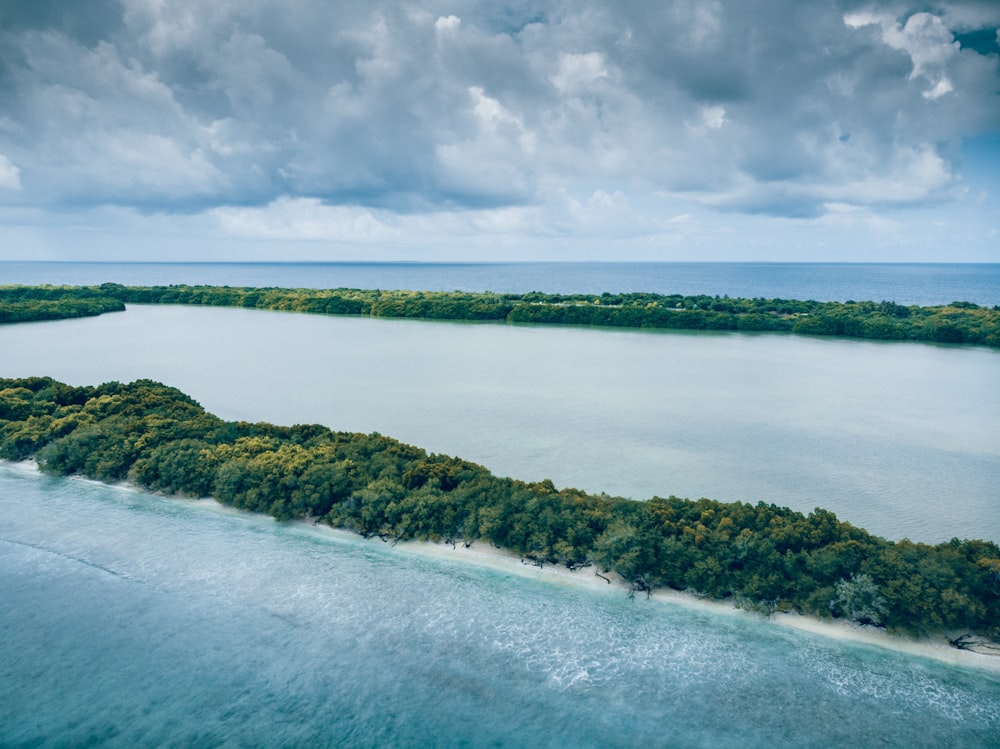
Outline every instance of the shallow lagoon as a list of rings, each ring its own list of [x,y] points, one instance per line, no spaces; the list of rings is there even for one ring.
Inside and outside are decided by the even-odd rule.
[[[957,537],[1000,539],[1000,353],[993,350],[898,343],[893,344],[774,335],[694,334],[341,318],[230,309],[131,306],[127,312],[90,319],[0,327],[3,376],[46,374],[78,385],[148,377],[179,387],[221,417],[284,424],[318,422],[343,431],[379,432],[428,449],[471,459],[499,474],[643,499],[656,494],[773,503],[808,512],[819,505],[881,536],[935,542]]]

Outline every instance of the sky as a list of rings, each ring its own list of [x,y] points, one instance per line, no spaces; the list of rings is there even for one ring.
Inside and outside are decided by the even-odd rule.
[[[622,260],[683,261],[1000,262],[1000,1],[868,2],[849,0],[508,0],[497,2],[418,0],[0,0],[0,260],[231,261],[429,261]]]

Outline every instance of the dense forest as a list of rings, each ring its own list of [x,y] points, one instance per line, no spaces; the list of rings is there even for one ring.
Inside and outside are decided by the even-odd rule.
[[[547,480],[532,483],[494,476],[483,467],[455,457],[433,454],[380,435],[337,432],[318,425],[275,426],[267,423],[223,422],[180,391],[149,380],[77,388],[43,377],[0,380],[0,458],[13,461],[35,458],[44,472],[63,475],[76,474],[107,482],[129,480],[148,490],[170,495],[208,497],[244,510],[270,514],[279,520],[306,518],[387,540],[420,539],[468,543],[479,540],[513,551],[532,563],[594,568],[596,573],[619,575],[634,593],[661,587],[690,591],[763,611],[790,610],[823,617],[837,617],[911,633],[970,632],[1000,638],[1000,547],[989,541],[956,539],[937,545],[882,540],[820,508],[806,515],[779,506],[654,497],[642,502],[557,487]]]
[[[108,294],[97,287],[46,287],[0,286],[0,324],[94,316],[109,312],[122,311],[126,308],[124,301]]]
[[[559,324],[673,330],[759,331],[886,340],[971,344],[1000,347],[1000,307],[985,308],[965,301],[937,307],[906,306],[890,302],[827,302],[635,293],[587,295],[395,291],[344,289],[300,289],[175,286],[138,287],[107,283],[97,286],[0,286],[0,323],[69,317],[123,309],[124,304],[192,304],[279,310],[319,314],[543,324]]]

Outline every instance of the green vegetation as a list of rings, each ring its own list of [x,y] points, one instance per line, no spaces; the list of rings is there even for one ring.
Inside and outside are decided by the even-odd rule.
[[[125,310],[125,301],[106,294],[98,287],[52,287],[0,286],[0,323],[14,323],[43,320],[52,320],[99,315],[108,312]]]
[[[936,307],[903,306],[892,302],[824,302],[775,299],[734,299],[729,297],[664,295],[641,293],[586,295],[394,291],[343,289],[297,289],[182,286],[131,287],[108,283],[89,287],[0,287],[0,321],[17,322],[25,312],[15,305],[66,302],[115,305],[123,303],[207,305],[293,311],[308,313],[383,317],[622,327],[626,328],[781,332],[822,336],[839,336],[868,339],[970,344],[1000,347],[1000,307],[985,308],[964,301]]]
[[[78,474],[104,481],[131,480],[143,488],[171,495],[210,496],[240,509],[269,514],[278,519],[307,518],[388,540],[425,539],[464,542],[481,540],[512,551],[537,564],[588,565],[620,575],[635,592],[661,587],[688,590],[765,611],[792,610],[824,617],[835,616],[909,632],[973,631],[1000,637],[1000,548],[994,542],[956,539],[937,545],[882,540],[820,508],[807,515],[770,504],[725,503],[669,497],[638,501],[557,488],[548,480],[532,483],[494,476],[484,468],[455,457],[432,454],[383,436],[335,432],[318,425],[276,426],[264,423],[226,422],[212,415],[183,393],[150,380],[78,388],[37,376],[24,379],[0,379],[0,458],[15,461],[35,457],[44,471],[56,474]]]

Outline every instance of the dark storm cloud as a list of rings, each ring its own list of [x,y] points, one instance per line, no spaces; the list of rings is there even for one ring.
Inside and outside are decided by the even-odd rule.
[[[992,2],[944,2],[927,12],[923,5],[820,2],[507,2],[319,2],[315,0],[123,0],[119,3],[59,3],[0,2],[0,201],[28,206],[119,205],[166,211],[190,211],[213,206],[263,205],[284,198],[387,208],[402,212],[543,204],[555,191],[606,186],[686,196],[722,210],[800,217],[820,215],[828,204],[883,207],[946,199],[959,182],[956,145],[963,137],[1000,129],[998,56],[985,40],[996,31],[1000,15]]]

